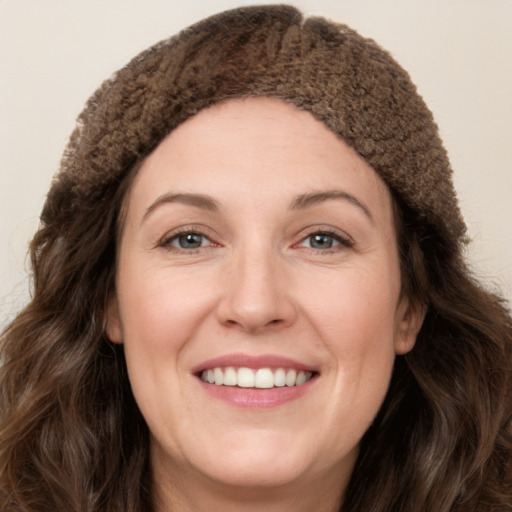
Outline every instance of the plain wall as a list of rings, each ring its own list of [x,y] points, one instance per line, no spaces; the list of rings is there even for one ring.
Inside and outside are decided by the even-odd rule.
[[[0,0],[0,329],[29,299],[29,263],[26,257],[28,242],[38,224],[38,216],[53,174],[57,171],[61,155],[76,118],[87,99],[101,82],[141,50],[206,16],[226,9],[256,2],[219,0],[180,2],[156,0]],[[455,183],[473,242],[468,253],[473,268],[493,289],[498,288],[512,301],[512,237],[510,225],[512,218],[512,0],[304,0],[292,2],[306,13],[322,15],[347,24],[387,48],[409,72],[434,114],[455,171]]]

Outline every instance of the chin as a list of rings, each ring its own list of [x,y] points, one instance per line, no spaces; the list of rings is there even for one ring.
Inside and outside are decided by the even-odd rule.
[[[276,453],[263,457],[259,453],[252,457],[245,453],[241,454],[232,453],[228,459],[219,464],[210,464],[203,470],[208,478],[225,486],[236,487],[242,489],[255,488],[278,488],[293,484],[309,473],[308,468],[304,461],[285,459]]]
[[[306,475],[311,473],[311,469],[314,463],[310,454],[313,447],[309,447],[298,439],[293,439],[292,433],[274,432],[270,430],[260,431],[262,430],[227,432],[223,435],[200,439],[198,435],[192,442],[181,446],[180,453],[172,453],[160,447],[153,446],[154,464],[161,465],[162,457],[166,459],[167,467],[181,475],[188,474],[193,478],[201,477],[214,484],[242,489],[282,487],[300,480]]]

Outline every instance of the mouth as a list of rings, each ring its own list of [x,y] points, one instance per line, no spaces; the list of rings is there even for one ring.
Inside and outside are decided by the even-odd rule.
[[[202,389],[210,396],[235,407],[257,411],[282,406],[295,401],[306,395],[310,395],[310,390],[314,389],[320,373],[317,368],[296,360],[274,354],[254,355],[237,353],[229,354],[205,361],[192,369],[192,373],[200,384]]]
[[[251,368],[242,366],[238,367],[229,366],[225,367],[217,366],[201,370],[198,375],[203,382],[220,386],[225,386],[242,388],[267,389],[275,388],[296,387],[304,385],[312,379],[318,372],[299,369],[278,367],[278,368],[265,367],[259,368]]]

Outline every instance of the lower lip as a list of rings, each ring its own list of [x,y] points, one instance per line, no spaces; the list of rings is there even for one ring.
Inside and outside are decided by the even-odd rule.
[[[317,376],[315,376],[307,382],[299,386],[283,387],[276,387],[267,389],[251,388],[242,388],[235,386],[226,386],[207,383],[198,378],[198,381],[202,387],[210,396],[228,403],[233,406],[242,408],[263,409],[277,407],[293,401],[301,397],[310,390],[317,380]]]

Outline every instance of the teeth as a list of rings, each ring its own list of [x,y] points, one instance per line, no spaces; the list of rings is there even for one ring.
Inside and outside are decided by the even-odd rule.
[[[236,386],[244,388],[254,388],[267,389],[275,387],[294,386],[299,386],[309,381],[312,377],[312,372],[302,370],[298,371],[293,369],[286,370],[282,368],[274,369],[266,368],[262,368],[255,370],[244,367],[237,368],[229,367],[224,368],[216,367],[212,369],[204,370],[201,375],[201,380],[211,384],[229,386]]]
[[[216,385],[222,385],[224,380],[224,376],[222,370],[219,368],[214,368],[214,381]]]
[[[274,387],[274,376],[271,370],[267,368],[258,369],[255,374],[255,387],[260,388],[270,388]]]
[[[251,369],[242,367],[238,369],[237,376],[237,383],[239,387],[249,388],[255,386],[255,377],[254,373]]]
[[[274,385],[277,387],[281,387],[285,386],[286,382],[286,373],[283,368],[278,368],[274,374]]]
[[[286,374],[285,382],[287,386],[294,386],[296,383],[297,372],[294,370],[289,370]]]
[[[297,378],[296,385],[298,386],[304,384],[307,380],[306,372],[302,371],[300,371],[297,376]]]
[[[237,371],[232,367],[229,367],[224,370],[224,380],[223,384],[227,386],[236,386],[238,381],[237,375]]]

